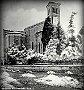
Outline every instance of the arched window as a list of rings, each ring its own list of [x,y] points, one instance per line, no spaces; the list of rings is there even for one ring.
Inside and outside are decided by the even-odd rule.
[[[10,34],[9,36],[9,46],[10,44]]]
[[[52,12],[55,13],[56,11],[54,7],[52,7]]]

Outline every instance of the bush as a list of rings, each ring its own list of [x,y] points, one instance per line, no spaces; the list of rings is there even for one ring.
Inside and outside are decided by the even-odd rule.
[[[16,58],[9,55],[7,55],[7,60],[8,60],[7,64],[10,65],[16,65],[17,61],[16,63]]]

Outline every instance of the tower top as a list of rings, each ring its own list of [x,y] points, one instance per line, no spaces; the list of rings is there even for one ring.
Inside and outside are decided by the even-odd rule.
[[[51,23],[55,26],[57,26],[58,23],[60,23],[60,5],[62,4],[54,2],[49,2],[47,6],[46,5],[47,11],[47,17],[48,15],[51,19]]]
[[[46,8],[50,6],[60,6],[62,4],[54,2],[49,2],[47,6],[46,7]]]

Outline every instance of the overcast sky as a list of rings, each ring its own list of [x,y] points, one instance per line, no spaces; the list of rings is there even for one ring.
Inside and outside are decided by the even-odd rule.
[[[49,1],[47,0],[48,1],[44,0],[38,1],[33,0],[35,1],[24,0],[20,1],[10,0],[12,1],[3,2],[2,5],[2,27],[3,29],[14,30],[23,30],[27,27],[40,22],[45,20],[45,19],[47,16],[47,12],[46,5],[47,5]],[[61,0],[63,1],[52,0],[55,1],[56,1],[60,3],[61,4],[60,9],[61,13],[60,14],[60,19],[61,25],[66,32],[68,28],[67,28],[69,24],[69,19],[70,19],[69,17],[71,16],[72,12],[78,12],[74,17],[74,26],[76,27],[75,30],[77,33],[80,30],[83,25],[83,2],[77,0],[73,1]]]

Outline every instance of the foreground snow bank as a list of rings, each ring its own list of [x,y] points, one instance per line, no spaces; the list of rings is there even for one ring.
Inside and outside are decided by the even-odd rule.
[[[53,75],[49,75],[47,76],[42,78],[36,79],[34,79],[35,81],[40,83],[40,82],[44,84],[46,84],[52,86],[59,86],[68,87],[72,87],[76,88],[79,84],[79,82],[75,79],[71,77],[67,76],[57,77],[59,76]]]
[[[10,83],[13,82],[17,82],[17,80],[12,78],[13,77],[9,77],[11,76],[6,72],[4,72],[1,74],[1,78],[4,80],[6,80],[4,81]]]
[[[21,83],[19,82],[15,79],[11,77],[10,76],[7,72],[6,73],[5,71],[1,73],[1,79],[2,87],[7,88],[16,88],[12,85],[10,84],[12,83],[16,85],[20,85],[21,87]]]
[[[24,75],[23,73],[21,77],[37,77],[34,75],[29,73],[25,73]]]

